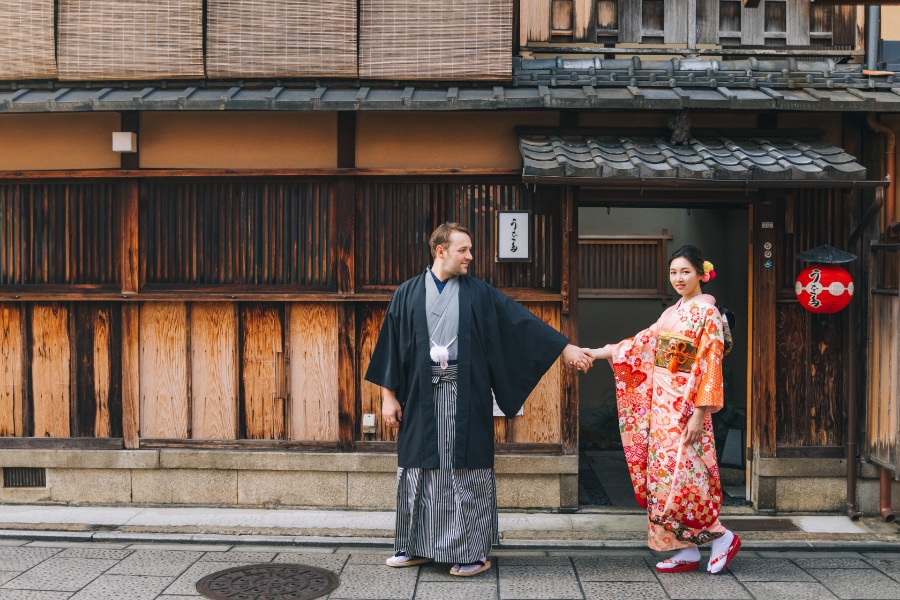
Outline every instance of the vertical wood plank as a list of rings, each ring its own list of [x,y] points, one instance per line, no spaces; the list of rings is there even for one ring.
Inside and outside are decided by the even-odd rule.
[[[521,0],[521,4],[520,45],[527,46],[529,42],[549,42],[551,39],[551,28],[550,24],[551,14],[551,0]]]
[[[175,302],[149,302],[141,304],[140,319],[140,433],[143,438],[172,438],[181,439],[188,438],[189,404],[186,392],[188,388],[187,353],[187,311],[185,303]]]
[[[809,326],[810,318],[804,309],[797,304],[778,303],[775,310],[776,318],[775,332],[777,375],[776,379],[777,415],[777,423],[776,442],[778,446],[800,446],[806,443],[805,433],[810,422],[807,404],[809,377]]]
[[[761,2],[757,7],[742,6],[741,11],[741,45],[763,45],[765,42],[764,32],[765,14],[765,3]]]
[[[323,441],[339,440],[339,388],[337,375],[339,371],[339,358],[338,311],[335,303],[293,303],[290,312],[289,335],[292,413],[291,418],[291,439]]]
[[[853,5],[846,6],[834,6],[833,22],[832,29],[832,44],[838,46],[848,46],[855,49],[859,47],[862,41],[860,33],[857,27],[857,12],[860,7]]]
[[[754,238],[753,249],[756,254],[753,258],[753,319],[752,340],[753,346],[752,383],[751,396],[754,400],[753,405],[754,422],[753,426],[754,444],[761,456],[774,456],[776,447],[776,433],[777,429],[775,409],[776,394],[775,325],[776,320],[775,309],[776,274],[774,268],[765,268],[761,250],[766,242],[771,243],[776,253],[780,251],[776,245],[776,237],[774,228],[762,228],[762,223],[774,223],[776,219],[776,203],[770,198],[755,204],[753,228]]]
[[[140,423],[140,345],[139,341],[140,329],[140,305],[132,303],[122,304],[122,380],[122,432],[125,449],[139,449]]]
[[[241,307],[242,388],[244,408],[244,418],[245,434],[248,439],[284,439],[285,425],[283,407],[276,400],[279,391],[283,390],[283,383],[278,383],[276,362],[284,353],[282,316],[278,306],[270,303],[253,303]]]
[[[109,307],[105,307],[94,312],[92,320],[90,324],[93,332],[93,346],[92,350],[93,368],[93,389],[96,407],[94,415],[93,436],[99,438],[111,438],[110,415],[112,384],[111,347],[112,327]],[[79,415],[80,420],[89,417],[86,415]]]
[[[190,333],[191,339],[191,438],[196,439],[237,439],[238,408],[237,323],[236,305],[232,303],[216,302],[199,302],[191,305]]]
[[[579,278],[578,229],[578,209],[572,188],[567,186],[563,198],[563,242],[564,246],[562,272],[567,278],[567,296],[569,300],[568,311],[563,312],[560,318],[560,331],[574,344],[578,344],[578,306],[577,297],[580,284]],[[561,438],[564,454],[577,454],[579,442],[579,383],[578,372],[561,361],[557,362],[561,369],[560,409],[561,419]]]
[[[141,272],[139,257],[139,195],[140,189],[138,181],[129,179],[121,186],[122,196],[120,213],[121,217],[120,238],[120,275],[122,294],[133,294],[139,291]]]
[[[700,44],[717,44],[719,41],[719,0],[697,0],[697,42]]]
[[[595,0],[574,0],[573,5],[573,33],[574,41],[596,43],[596,19],[595,12],[597,4]]]
[[[358,315],[358,338],[360,413],[370,413],[376,415],[376,441],[396,441],[396,430],[386,425],[381,418],[381,388],[365,380],[364,376],[370,362],[386,311],[387,305],[383,303],[360,305]]]
[[[514,419],[514,442],[561,443],[560,391],[562,387],[562,360],[557,360],[546,373],[526,401],[523,415]],[[535,303],[524,303],[522,304],[537,316],[556,329],[560,328],[560,308],[557,304]]]
[[[69,313],[67,306],[60,303],[34,305],[32,315],[32,377],[35,437],[68,437],[70,433],[70,366],[71,354],[68,319]]]
[[[787,18],[786,29],[786,41],[787,45],[810,45],[810,24],[809,13],[810,5],[808,0],[787,0],[786,7],[786,14]]]
[[[14,303],[0,303],[0,436],[23,436],[22,414],[23,392],[23,359],[21,309],[21,305]]]
[[[355,442],[358,434],[357,429],[360,417],[360,405],[358,399],[358,383],[360,379],[357,369],[359,354],[357,347],[357,306],[353,303],[341,303],[336,306],[338,321],[338,360],[337,369],[339,445],[344,450],[349,451],[355,449]]]
[[[690,17],[688,10],[688,0],[666,0],[664,3],[664,43],[669,44],[686,44],[688,36],[687,26]]]
[[[619,35],[619,42],[628,43],[639,43],[642,39],[642,0],[619,0],[618,9]]]

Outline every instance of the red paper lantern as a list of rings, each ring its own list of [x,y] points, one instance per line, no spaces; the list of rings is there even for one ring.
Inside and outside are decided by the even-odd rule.
[[[848,306],[854,291],[854,285],[850,274],[844,268],[831,264],[809,266],[798,275],[795,285],[795,291],[801,305],[808,311],[818,314],[828,314],[837,312]]]

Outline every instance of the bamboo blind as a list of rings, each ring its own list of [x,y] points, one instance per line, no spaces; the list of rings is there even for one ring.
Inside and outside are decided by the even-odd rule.
[[[361,0],[359,67],[361,77],[375,79],[395,79],[408,80],[441,79],[496,80],[511,78],[513,9],[512,0]]]
[[[60,80],[189,78],[203,77],[202,0],[59,0],[58,63]]]
[[[207,73],[210,78],[246,77],[356,77],[357,15],[357,0],[208,0],[207,17]]]
[[[54,28],[54,0],[30,0],[26,1],[6,0],[0,12],[0,80],[56,78],[56,66]]]

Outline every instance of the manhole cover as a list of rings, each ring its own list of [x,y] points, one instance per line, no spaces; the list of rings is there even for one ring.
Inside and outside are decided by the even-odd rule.
[[[300,564],[259,564],[227,569],[206,576],[197,583],[197,589],[202,595],[215,600],[306,600],[322,597],[340,586],[338,577],[330,571]]]

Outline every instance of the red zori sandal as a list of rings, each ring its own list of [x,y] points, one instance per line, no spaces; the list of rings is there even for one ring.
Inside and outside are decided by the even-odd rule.
[[[725,568],[730,564],[740,549],[742,544],[738,536],[736,534],[726,552],[711,559],[708,566],[708,571],[712,574],[716,574],[724,572]],[[724,561],[724,565],[718,566],[722,561]]]
[[[660,573],[676,573],[696,571],[699,567],[699,561],[688,561],[668,559],[656,564],[656,571]],[[663,566],[665,565],[672,565],[670,566]]]

